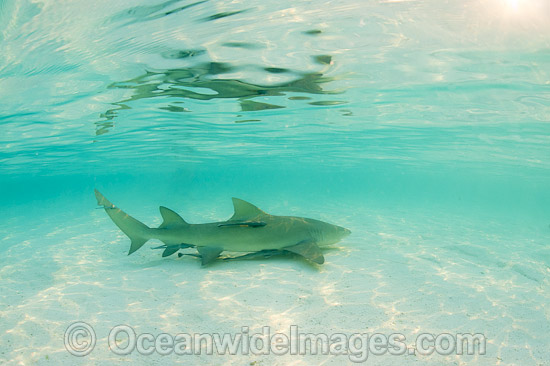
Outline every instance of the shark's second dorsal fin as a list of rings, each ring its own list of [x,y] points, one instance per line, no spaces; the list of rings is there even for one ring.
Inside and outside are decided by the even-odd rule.
[[[174,227],[188,225],[188,223],[175,212],[165,207],[161,206],[159,208],[161,215],[163,219],[163,223],[158,227],[161,228]]]
[[[233,197],[232,199],[234,207],[234,215],[229,220],[235,220],[244,221],[249,220],[256,217],[260,215],[268,215],[257,207],[243,200]]]

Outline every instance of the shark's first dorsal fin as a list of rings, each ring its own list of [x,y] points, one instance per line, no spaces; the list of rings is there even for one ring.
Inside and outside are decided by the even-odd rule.
[[[232,199],[234,207],[234,215],[229,220],[235,220],[244,221],[249,220],[256,217],[260,215],[268,215],[257,207],[243,200],[233,197]]]
[[[159,208],[161,215],[163,219],[163,223],[158,227],[160,228],[175,227],[184,225],[188,225],[188,223],[175,212],[165,207],[161,206]]]

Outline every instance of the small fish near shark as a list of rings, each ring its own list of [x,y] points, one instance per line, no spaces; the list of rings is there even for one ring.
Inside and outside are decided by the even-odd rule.
[[[175,212],[161,205],[160,212],[164,222],[157,228],[151,228],[130,216],[106,199],[99,191],[95,190],[98,205],[102,206],[113,221],[132,241],[128,255],[133,253],[143,246],[149,239],[157,239],[165,244],[153,249],[164,249],[162,256],[166,257],[177,252],[181,249],[196,248],[198,254],[191,253],[187,254],[178,253],[179,256],[188,255],[199,257],[203,266],[217,259],[223,251],[249,253],[236,257],[226,257],[221,259],[244,259],[258,257],[267,257],[289,253],[295,253],[317,264],[324,264],[324,257],[320,248],[337,242],[351,233],[348,229],[317,220],[300,217],[271,215],[243,200],[233,197],[234,215],[227,221],[199,224],[189,224]]]

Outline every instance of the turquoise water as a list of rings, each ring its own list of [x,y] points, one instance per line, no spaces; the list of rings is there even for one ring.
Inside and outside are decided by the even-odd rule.
[[[109,330],[123,323],[142,333],[235,333],[248,326],[252,334],[267,325],[275,332],[288,333],[292,324],[310,333],[403,333],[410,349],[419,333],[483,333],[487,341],[486,355],[371,355],[366,362],[375,365],[549,365],[550,276],[550,6],[545,0],[432,1],[174,1],[0,1],[0,218],[0,364],[126,364],[337,365],[353,363],[347,355],[215,355],[117,355],[108,348]],[[161,223],[158,205],[168,206],[193,223],[227,220],[232,214],[231,196],[246,199],[271,214],[310,217],[346,227],[353,233],[325,253],[326,264],[317,266],[295,257],[218,262],[203,269],[195,257],[161,258],[154,241],[128,257],[129,240],[95,204],[94,187],[128,213],[153,227]],[[77,320],[94,327],[98,342],[90,354],[79,358],[67,352],[63,334]]]

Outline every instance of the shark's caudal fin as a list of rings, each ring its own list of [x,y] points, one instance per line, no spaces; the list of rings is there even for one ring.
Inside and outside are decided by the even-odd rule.
[[[125,213],[109,201],[96,189],[95,191],[95,195],[97,199],[98,205],[103,206],[106,212],[117,226],[131,239],[131,246],[129,251],[129,255],[141,248],[151,237],[151,229],[144,224]]]

